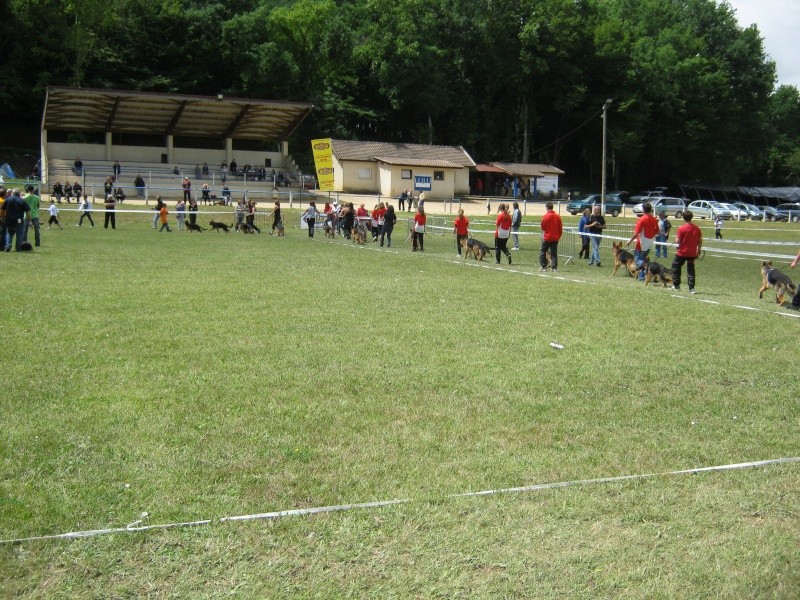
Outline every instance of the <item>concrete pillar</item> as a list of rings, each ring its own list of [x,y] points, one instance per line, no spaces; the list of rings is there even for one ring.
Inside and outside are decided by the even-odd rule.
[[[172,165],[174,161],[173,159],[174,149],[174,136],[170,134],[166,136],[166,144],[167,164]]]
[[[284,140],[282,141],[281,142],[281,153],[284,158],[289,156],[289,148],[288,141]]]
[[[43,193],[44,188],[48,187],[49,181],[48,165],[49,163],[48,156],[47,129],[42,129],[40,154],[41,160],[41,171],[42,189],[40,189],[40,194]]]
[[[112,142],[112,132],[108,131],[105,134],[105,160],[109,161],[112,160],[113,145]]]
[[[225,139],[225,161],[229,166],[233,156],[233,141],[230,137]]]

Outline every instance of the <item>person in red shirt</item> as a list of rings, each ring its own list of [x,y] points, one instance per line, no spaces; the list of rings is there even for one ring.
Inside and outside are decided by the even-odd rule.
[[[469,220],[465,217],[463,209],[459,209],[457,218],[454,221],[454,233],[456,237],[456,241],[458,256],[460,258],[462,254],[462,243],[468,239],[469,233],[468,226],[469,228]]]
[[[689,292],[695,294],[695,259],[699,256],[702,249],[702,231],[692,223],[693,213],[688,210],[683,213],[684,224],[678,228],[676,236],[677,249],[675,258],[672,263],[673,283],[670,289],[680,290],[681,276],[681,271],[683,264],[687,264],[687,275]]]
[[[543,233],[542,243],[540,249],[539,260],[542,271],[547,271],[547,263],[548,265],[547,253],[550,252],[550,260],[553,272],[557,272],[558,246],[558,242],[562,234],[563,228],[562,222],[560,216],[553,210],[554,206],[549,200],[546,204],[547,211],[542,219],[541,226]]]
[[[632,236],[625,246],[629,246],[635,239],[636,243],[634,251],[634,258],[636,265],[639,270],[638,279],[643,282],[645,278],[645,273],[642,267],[645,259],[648,255],[659,232],[659,226],[658,221],[652,214],[652,205],[649,203],[644,203],[642,216],[638,219]]]
[[[424,236],[426,220],[426,216],[423,207],[419,206],[417,212],[414,217],[414,221],[412,241],[412,251],[416,252],[418,248],[420,252],[424,252]]]
[[[500,265],[500,256],[501,252],[507,256],[508,264],[512,264],[512,260],[511,255],[507,247],[507,243],[510,236],[512,222],[512,218],[508,211],[506,203],[501,203],[498,208],[498,215],[496,220],[495,241],[495,253],[496,263]]]

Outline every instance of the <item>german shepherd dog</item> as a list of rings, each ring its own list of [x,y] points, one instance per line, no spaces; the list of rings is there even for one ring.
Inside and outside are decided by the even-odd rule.
[[[277,236],[281,237],[285,235],[285,230],[284,225],[282,220],[277,223],[276,228],[277,232]]]
[[[255,234],[255,228],[250,224],[246,222],[242,222],[240,225],[240,231],[245,234]]]
[[[352,229],[352,239],[354,243],[362,245],[366,243],[367,231],[366,227],[363,223],[359,223]]]
[[[612,241],[612,246],[615,265],[611,276],[614,276],[621,265],[625,265],[627,271],[631,277],[638,277],[638,270],[635,263],[634,256],[626,250],[624,250],[622,242],[616,243]]]
[[[335,238],[336,233],[332,221],[326,220],[324,223],[324,231],[325,237]]]
[[[195,223],[192,223],[188,220],[185,224],[188,231],[190,232],[194,231],[201,232],[205,230],[206,229],[201,227]]]
[[[656,262],[650,262],[648,258],[645,258],[643,267],[645,268],[645,285],[648,285],[652,280],[656,283],[661,282],[664,288],[669,283],[673,283],[672,270]]]
[[[487,254],[491,256],[491,250],[488,245],[474,238],[469,238],[462,241],[462,254],[465,261],[471,253],[476,260],[482,261]]]
[[[218,232],[221,230],[225,232],[225,233],[229,233],[230,229],[233,225],[229,226],[224,224],[225,223],[218,222],[211,220],[210,225],[211,229]]]
[[[763,298],[763,292],[771,287],[775,287],[776,299],[776,303],[782,306],[786,303],[784,296],[789,291],[793,296],[797,291],[797,287],[786,274],[773,267],[771,261],[763,261],[761,266],[762,280],[762,286],[759,291],[759,298]]]

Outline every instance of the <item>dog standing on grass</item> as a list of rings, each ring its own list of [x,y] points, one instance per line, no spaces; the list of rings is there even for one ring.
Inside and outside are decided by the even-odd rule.
[[[788,275],[773,267],[772,261],[762,261],[761,269],[762,279],[762,286],[759,290],[759,298],[763,298],[763,292],[773,286],[776,294],[776,303],[782,306],[786,304],[785,296],[788,292],[793,296],[797,293],[797,288]]]
[[[636,266],[634,257],[631,253],[624,249],[622,242],[618,243],[612,241],[612,248],[614,256],[614,268],[611,275],[613,278],[620,266],[625,265],[627,271],[631,277],[638,277],[638,270]]]

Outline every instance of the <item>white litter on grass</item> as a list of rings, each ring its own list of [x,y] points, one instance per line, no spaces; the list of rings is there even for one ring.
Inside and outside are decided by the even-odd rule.
[[[550,345],[552,347],[555,349],[561,350],[565,348],[564,347],[563,345],[556,342],[551,342]]]

